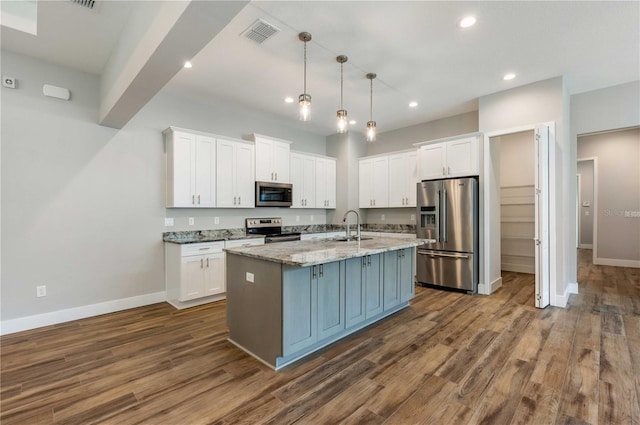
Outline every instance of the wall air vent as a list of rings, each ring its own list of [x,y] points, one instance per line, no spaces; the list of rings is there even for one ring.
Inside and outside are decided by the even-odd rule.
[[[91,10],[98,10],[98,8],[100,1],[98,0],[69,0],[73,3],[84,8]]]
[[[241,35],[259,44],[261,44],[269,38],[280,31],[280,29],[268,23],[261,19],[257,19],[254,23],[245,30]]]

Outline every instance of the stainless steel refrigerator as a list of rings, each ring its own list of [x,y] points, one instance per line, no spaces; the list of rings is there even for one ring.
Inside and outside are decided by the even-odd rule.
[[[436,241],[417,248],[417,282],[421,284],[453,288],[473,293],[477,292],[478,276],[478,182],[476,178],[466,178],[423,181],[417,184],[417,234],[419,238],[432,239]]]

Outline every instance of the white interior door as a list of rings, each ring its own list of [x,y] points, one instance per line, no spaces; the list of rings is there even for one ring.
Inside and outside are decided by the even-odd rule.
[[[535,305],[539,308],[543,308],[549,305],[550,301],[549,244],[550,244],[549,225],[549,127],[545,125],[537,125],[535,129],[535,234],[534,238],[535,244]]]

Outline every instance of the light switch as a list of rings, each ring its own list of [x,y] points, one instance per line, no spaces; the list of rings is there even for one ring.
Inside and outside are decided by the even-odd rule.
[[[588,210],[586,211],[585,212],[585,216],[589,216],[590,214]]]
[[[188,222],[190,226],[194,225],[194,219],[193,217],[189,217],[188,220]]]
[[[246,272],[246,281],[250,283],[254,283],[254,274],[249,272]]]
[[[167,227],[174,226],[174,219],[169,217],[165,217],[164,222],[165,226]]]
[[[219,217],[215,216],[217,217],[214,217],[214,224],[216,224],[216,225],[220,223]]]

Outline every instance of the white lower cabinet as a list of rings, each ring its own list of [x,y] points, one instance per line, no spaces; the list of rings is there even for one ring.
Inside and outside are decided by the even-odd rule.
[[[177,308],[184,308],[224,298],[226,291],[226,271],[224,247],[231,247],[255,245],[264,243],[264,239],[260,238],[239,240],[185,244],[165,243],[165,278],[167,301]]]

